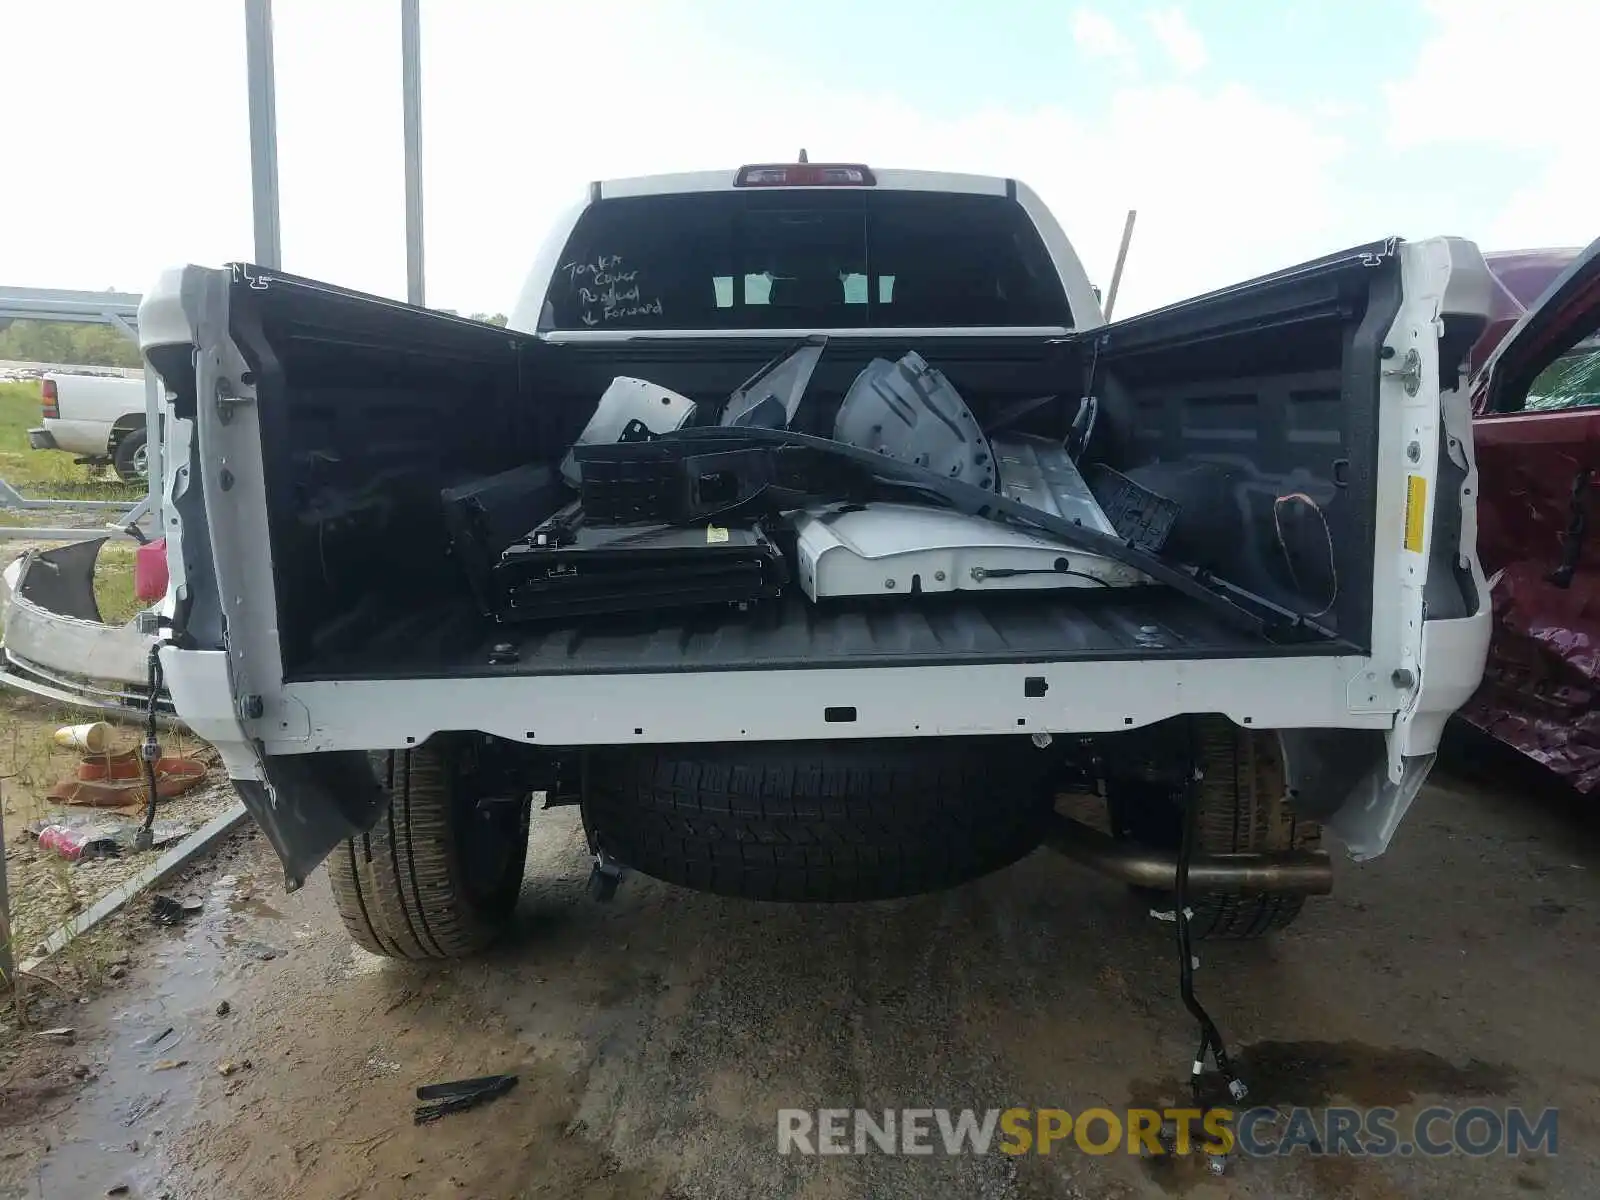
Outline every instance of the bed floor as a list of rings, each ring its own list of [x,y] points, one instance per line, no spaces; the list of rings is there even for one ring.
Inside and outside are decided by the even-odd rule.
[[[1234,628],[1195,602],[1164,588],[1148,587],[978,595],[972,593],[811,603],[797,591],[747,613],[723,609],[685,610],[547,624],[496,625],[464,600],[413,611],[398,619],[371,622],[358,634],[347,630],[300,669],[290,672],[290,681],[568,674],[909,666],[1127,659],[1300,656],[1359,653],[1348,642],[1320,640],[1276,644]],[[515,658],[495,651],[496,645],[510,645]]]

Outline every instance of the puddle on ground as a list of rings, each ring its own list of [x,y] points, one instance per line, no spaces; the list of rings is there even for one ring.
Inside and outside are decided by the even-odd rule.
[[[1382,1048],[1354,1041],[1266,1041],[1242,1048],[1233,1057],[1235,1071],[1250,1089],[1244,1106],[1325,1108],[1336,1103],[1364,1108],[1380,1107],[1403,1108],[1422,1097],[1471,1098],[1506,1095],[1518,1078],[1512,1067],[1471,1059],[1460,1065],[1432,1052],[1405,1048]],[[1147,1175],[1169,1193],[1181,1194],[1205,1182],[1216,1182],[1203,1155],[1167,1155],[1142,1159]],[[1188,1075],[1161,1081],[1140,1081],[1132,1084],[1130,1107],[1148,1108],[1189,1107],[1193,1102]],[[1340,1195],[1353,1186],[1357,1160],[1320,1157],[1309,1158],[1320,1194]],[[1207,1073],[1201,1099],[1210,1106],[1239,1107],[1227,1098],[1221,1078],[1212,1070]]]
[[[38,1181],[41,1196],[105,1196],[120,1186],[131,1200],[152,1200],[165,1194],[166,1132],[184,1124],[203,1082],[218,1070],[209,1029],[227,1018],[217,1016],[218,1003],[231,996],[240,978],[261,960],[237,948],[248,935],[270,931],[258,922],[277,911],[249,898],[255,882],[248,877],[223,876],[204,897],[203,911],[176,929],[155,933],[144,945],[144,962],[116,987],[85,1009],[80,1054],[96,1073],[73,1108],[61,1138],[44,1158]],[[147,897],[131,902],[136,915],[149,907]]]
[[[1283,1042],[1265,1041],[1242,1048],[1232,1056],[1237,1075],[1250,1087],[1249,1102],[1254,1105],[1319,1107],[1337,1101],[1361,1107],[1401,1107],[1423,1096],[1475,1096],[1504,1094],[1512,1088],[1517,1074],[1509,1066],[1470,1059],[1462,1066],[1431,1052],[1402,1048],[1382,1048],[1355,1041],[1330,1042],[1312,1041]],[[1132,1085],[1133,1105],[1151,1107],[1190,1102],[1191,1094],[1187,1075],[1162,1082],[1141,1081]],[[1221,1080],[1210,1070],[1206,1081],[1216,1083],[1221,1104]]]
[[[228,901],[228,907],[233,913],[254,917],[276,920],[284,919],[283,913],[265,902],[254,897],[239,897]]]

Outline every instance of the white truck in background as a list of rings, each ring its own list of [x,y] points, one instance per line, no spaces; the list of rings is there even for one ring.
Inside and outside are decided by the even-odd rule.
[[[42,426],[27,431],[31,449],[61,451],[74,455],[76,461],[90,465],[111,465],[124,482],[144,482],[148,471],[145,388],[142,376],[125,377],[53,372],[41,378]]]

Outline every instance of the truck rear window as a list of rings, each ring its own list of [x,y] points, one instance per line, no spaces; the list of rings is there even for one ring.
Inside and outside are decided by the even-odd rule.
[[[1019,204],[1004,197],[852,189],[836,191],[737,191],[603,199],[582,215],[557,267],[539,325],[544,329],[577,330],[1070,326],[1073,319],[1059,278],[1031,220]]]

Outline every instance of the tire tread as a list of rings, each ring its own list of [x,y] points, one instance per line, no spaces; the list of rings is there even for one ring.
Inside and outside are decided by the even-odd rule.
[[[1203,755],[1207,765],[1206,780],[1202,783],[1198,819],[1198,849],[1208,853],[1263,853],[1319,848],[1321,825],[1295,815],[1290,806],[1281,748],[1275,732],[1243,729],[1220,717],[1200,721]],[[1198,940],[1254,940],[1290,926],[1302,912],[1307,898],[1304,894],[1247,892],[1210,894],[1192,898],[1191,934]],[[1231,762],[1231,771],[1222,768]]]
[[[1015,862],[1037,846],[1051,799],[1041,760],[1013,740],[959,738],[902,742],[782,743],[698,747],[630,748],[597,756],[591,766],[585,817],[602,847],[630,867],[671,883],[729,896],[782,901],[843,902],[916,894],[949,887]]]
[[[453,798],[445,754],[431,744],[400,751],[373,753],[373,769],[390,797],[388,807],[371,830],[349,841],[328,860],[328,876],[336,907],[353,941],[372,953],[408,960],[441,960],[465,957],[487,947],[508,917],[519,891],[526,845],[513,854],[504,879],[492,882],[487,902],[476,900],[467,888],[453,824]]]

